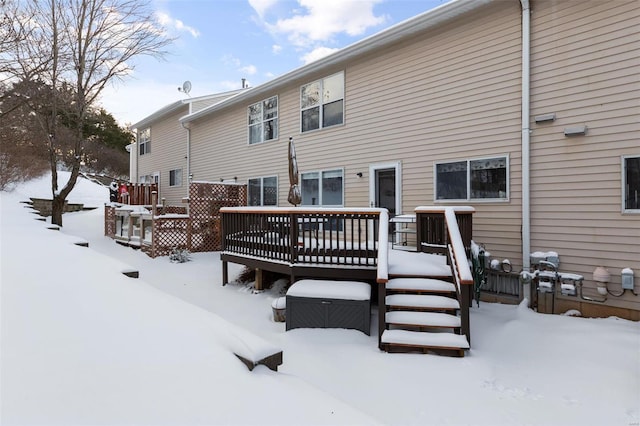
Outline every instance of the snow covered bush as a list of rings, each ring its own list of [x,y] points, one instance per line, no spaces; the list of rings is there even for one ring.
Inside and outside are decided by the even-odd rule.
[[[186,249],[178,248],[179,247],[174,247],[169,254],[169,260],[173,263],[184,263],[190,260],[191,259],[190,257],[191,253]]]

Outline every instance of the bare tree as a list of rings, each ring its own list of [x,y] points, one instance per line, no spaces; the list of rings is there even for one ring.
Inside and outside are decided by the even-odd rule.
[[[24,38],[8,45],[14,48],[0,51],[0,71],[15,79],[43,81],[50,89],[47,114],[40,114],[40,124],[48,139],[53,203],[52,223],[62,225],[62,216],[65,200],[75,185],[79,175],[85,142],[85,124],[89,111],[96,106],[99,97],[106,85],[126,77],[133,69],[132,60],[139,56],[146,55],[161,57],[165,54],[164,49],[172,41],[155,22],[149,3],[142,0],[27,0],[17,2],[10,17],[14,29],[19,22]],[[58,188],[58,158],[62,146],[71,154],[70,177],[64,186]],[[60,105],[72,105],[70,109]]]

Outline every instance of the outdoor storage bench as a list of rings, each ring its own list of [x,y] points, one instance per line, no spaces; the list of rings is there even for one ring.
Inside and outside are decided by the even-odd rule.
[[[317,280],[306,279],[298,281],[291,285],[286,294],[286,330],[297,328],[334,328],[357,329],[370,336],[370,308],[371,286],[365,282]]]

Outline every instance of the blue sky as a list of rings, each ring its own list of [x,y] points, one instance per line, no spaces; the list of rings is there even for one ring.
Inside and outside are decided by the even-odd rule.
[[[164,60],[146,57],[139,58],[132,64],[136,67],[129,77],[106,89],[102,97],[102,104],[122,124],[133,124],[166,105],[186,97],[178,88],[187,80],[191,82],[191,98],[241,88],[241,78],[246,78],[249,86],[256,86],[303,65],[446,2],[445,0],[157,0],[152,3],[157,19],[176,40],[168,49],[169,53]]]

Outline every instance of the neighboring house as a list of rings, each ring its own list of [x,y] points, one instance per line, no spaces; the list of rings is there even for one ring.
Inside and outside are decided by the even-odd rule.
[[[585,293],[597,296],[591,274],[598,265],[610,269],[610,289],[619,294],[623,267],[635,270],[635,289],[618,296],[609,295],[605,303],[588,303],[574,296],[557,296],[556,309],[578,308],[586,315],[613,315],[640,320],[640,261],[640,4],[637,0],[597,1],[457,0],[438,7],[273,80],[186,115],[186,107],[165,113],[161,127],[153,128],[151,157],[142,147],[136,150],[139,176],[178,169],[189,170],[194,180],[215,181],[234,179],[249,184],[249,204],[287,206],[288,189],[287,140],[294,137],[304,205],[387,207],[392,214],[410,213],[420,205],[471,205],[475,208],[473,237],[498,259],[510,259],[514,271],[530,268],[530,252],[558,251],[561,271],[585,275]],[[169,176],[162,177],[162,196],[175,202],[188,194],[186,185],[166,193]],[[146,142],[144,130],[155,115],[137,124],[139,145]]]
[[[180,205],[183,198],[188,196],[189,165],[190,149],[187,129],[180,121],[181,117],[198,111],[241,93],[242,89],[205,96],[184,99],[170,104],[131,126],[136,131],[137,141],[128,147],[130,154],[130,180],[134,183],[158,183],[160,195],[169,205]]]

